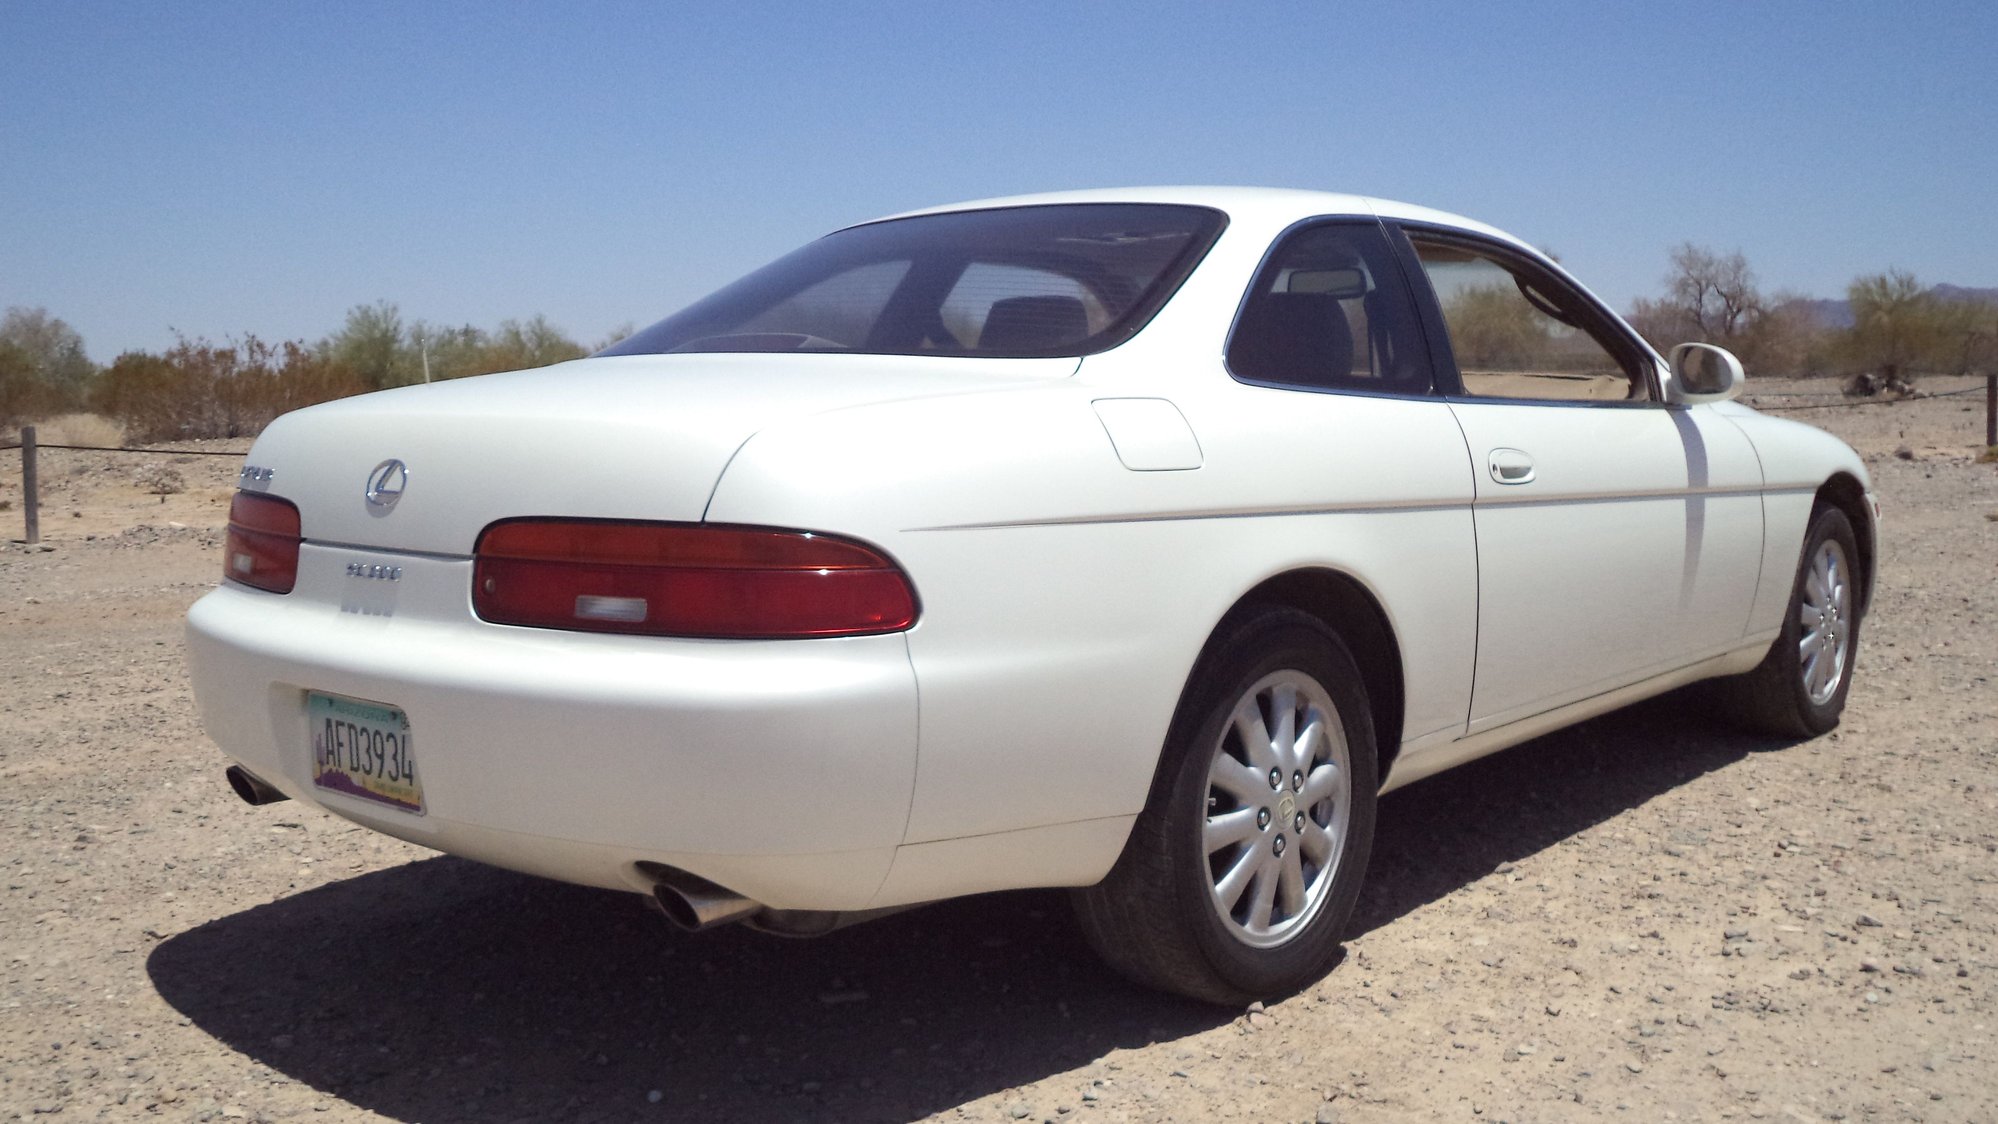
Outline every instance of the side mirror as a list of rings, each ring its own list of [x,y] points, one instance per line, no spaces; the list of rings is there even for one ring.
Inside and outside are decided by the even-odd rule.
[[[1732,400],[1742,392],[1745,376],[1740,360],[1726,349],[1706,343],[1682,343],[1672,349],[1669,356],[1672,381],[1667,388],[1667,400],[1673,404],[1689,405]]]

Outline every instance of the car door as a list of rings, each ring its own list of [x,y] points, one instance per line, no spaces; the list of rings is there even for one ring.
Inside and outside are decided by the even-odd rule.
[[[1474,461],[1479,633],[1468,732],[1473,734],[1626,685],[1738,646],[1747,626],[1762,549],[1761,470],[1752,446],[1740,429],[1705,408],[1670,407],[1661,402],[1655,360],[1621,325],[1561,274],[1514,248],[1464,232],[1408,227],[1406,248],[1420,278],[1439,374]]]
[[[1240,307],[1225,355],[1230,375],[1262,392],[1226,396],[1234,423],[1201,431],[1212,457],[1204,471],[1217,478],[1237,467],[1253,476],[1239,481],[1240,493],[1258,495],[1271,511],[1285,512],[1283,550],[1295,552],[1284,564],[1308,562],[1360,576],[1386,606],[1404,653],[1403,744],[1461,737],[1470,693],[1476,622],[1476,548],[1470,506],[1474,496],[1461,431],[1436,386],[1417,303],[1390,233],[1376,220],[1331,218],[1299,223],[1277,239]]]

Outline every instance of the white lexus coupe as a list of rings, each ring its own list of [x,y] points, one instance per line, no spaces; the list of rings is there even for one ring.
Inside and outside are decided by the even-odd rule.
[[[1072,887],[1083,929],[1112,966],[1145,984],[1225,1003],[1297,989],[1332,964],[1367,865],[1380,792],[1694,680],[1723,679],[1710,696],[1758,730],[1804,738],[1839,721],[1874,569],[1876,504],[1859,458],[1828,434],[1738,405],[1743,371],[1727,351],[1691,342],[1664,358],[1543,254],[1493,228],[1431,210],[1345,194],[1176,188],[1069,193],[978,202],[864,223],[831,233],[592,357],[544,369],[393,389],[284,415],[254,443],[231,508],[223,581],[188,616],[192,669],[202,716],[249,802],[297,798],[381,832],[505,868],[646,894],[690,929],[736,921],[794,935],[949,896],[1021,887]]]

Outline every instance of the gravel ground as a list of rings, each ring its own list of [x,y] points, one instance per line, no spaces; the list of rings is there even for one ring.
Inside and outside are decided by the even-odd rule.
[[[1998,467],[1974,463],[1983,402],[1965,397],[1794,414],[1840,432],[1868,457],[1886,506],[1882,576],[1844,726],[1795,746],[1744,738],[1708,720],[1697,692],[1666,696],[1415,785],[1384,800],[1375,865],[1341,966],[1308,992],[1246,1011],[1213,1009],[1129,989],[1097,967],[1055,892],[994,895],[922,909],[805,942],[730,929],[694,938],[669,931],[632,896],[571,888],[435,855],[290,803],[252,810],[233,798],[193,713],[181,653],[180,616],[214,580],[233,459],[185,458],[186,491],[161,499],[142,490],[129,457],[44,453],[46,550],[0,553],[0,1118],[227,1120],[1290,1120],[1997,1120],[1998,880]],[[1835,401],[1822,384],[1756,384],[1765,406]],[[18,482],[8,479],[0,519],[19,519]]]

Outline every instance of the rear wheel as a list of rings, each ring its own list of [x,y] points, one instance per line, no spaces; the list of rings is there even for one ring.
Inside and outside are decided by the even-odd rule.
[[[1780,636],[1757,669],[1721,684],[1735,715],[1752,730],[1787,737],[1811,737],[1828,731],[1838,724],[1850,687],[1861,622],[1857,542],[1848,517],[1834,506],[1820,506],[1814,511]]]
[[[1075,894],[1081,926],[1101,956],[1120,972],[1142,984],[1215,1002],[1236,1003],[1295,990],[1323,974],[1333,963],[1367,866],[1374,827],[1376,754],[1368,704],[1357,669],[1343,642],[1317,619],[1294,610],[1264,610],[1229,624],[1196,669],[1171,730],[1150,798],[1117,865],[1102,883]]]

